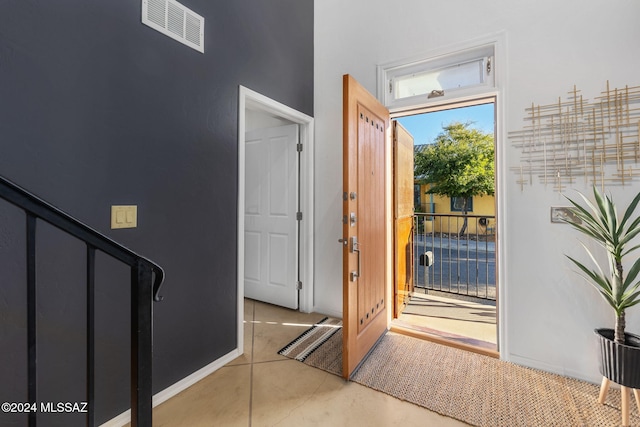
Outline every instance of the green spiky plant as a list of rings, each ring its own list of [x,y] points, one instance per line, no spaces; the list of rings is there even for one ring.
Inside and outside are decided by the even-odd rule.
[[[584,206],[567,197],[568,201],[573,205],[572,209],[573,217],[569,217],[564,220],[574,228],[591,238],[606,250],[608,261],[608,268],[602,268],[590,250],[583,244],[596,269],[591,269],[572,257],[567,256],[582,272],[585,279],[596,288],[610,306],[614,309],[616,316],[614,332],[614,341],[619,344],[625,344],[625,310],[640,303],[640,281],[636,280],[640,270],[640,258],[635,261],[625,278],[623,270],[623,258],[640,247],[639,245],[626,249],[631,240],[640,233],[640,217],[631,218],[640,200],[640,192],[633,200],[624,213],[623,218],[619,219],[616,207],[610,196],[604,196],[594,185],[593,192],[595,204],[589,201],[587,197],[579,193],[584,202]]]

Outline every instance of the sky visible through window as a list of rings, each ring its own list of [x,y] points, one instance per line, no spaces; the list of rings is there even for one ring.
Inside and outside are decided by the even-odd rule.
[[[472,122],[471,128],[475,128],[487,133],[494,133],[494,103],[452,109],[397,118],[397,121],[405,127],[414,138],[414,145],[433,143],[438,134],[442,132],[444,126],[456,121],[461,123]]]

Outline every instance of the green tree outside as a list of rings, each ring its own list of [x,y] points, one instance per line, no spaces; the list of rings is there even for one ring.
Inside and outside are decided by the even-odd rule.
[[[443,132],[438,135],[433,143],[415,154],[415,164],[414,175],[424,183],[432,185],[427,193],[463,199],[462,213],[465,217],[459,235],[463,235],[467,228],[467,201],[470,197],[495,194],[495,173],[494,138],[492,134],[482,132],[476,129],[470,128],[472,123],[465,123],[453,122],[443,127]]]

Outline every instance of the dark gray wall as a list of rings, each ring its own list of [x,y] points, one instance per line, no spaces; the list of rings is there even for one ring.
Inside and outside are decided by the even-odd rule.
[[[183,4],[206,18],[204,55],[140,24],[141,0],[0,0],[0,174],[127,246],[165,267],[164,301],[154,305],[154,393],[163,389],[236,348],[237,109],[239,83],[313,116],[313,0],[183,0]],[[41,223],[38,247],[40,400],[45,401],[84,401],[84,245]],[[26,375],[24,214],[0,200],[0,401],[26,401]],[[102,422],[128,409],[129,293],[127,269],[105,256],[98,257],[97,418]],[[110,206],[114,204],[138,204],[138,229],[110,230]],[[84,425],[82,416],[40,415],[44,425]],[[22,425],[26,418],[0,413],[0,425]]]

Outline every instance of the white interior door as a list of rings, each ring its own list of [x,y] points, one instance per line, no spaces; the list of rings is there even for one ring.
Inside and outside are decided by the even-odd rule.
[[[298,153],[296,148],[298,141],[298,124],[247,132],[245,138],[246,162],[245,189],[245,255],[244,272],[246,297],[294,309],[298,308],[297,270],[298,266],[297,212],[298,208]]]

